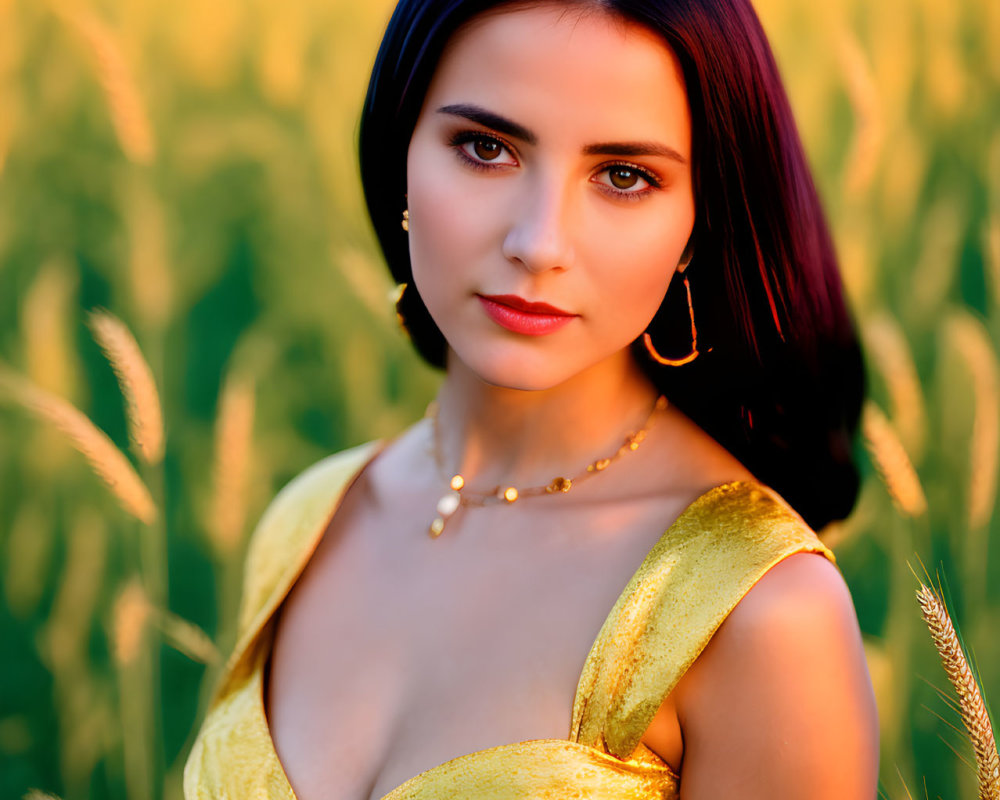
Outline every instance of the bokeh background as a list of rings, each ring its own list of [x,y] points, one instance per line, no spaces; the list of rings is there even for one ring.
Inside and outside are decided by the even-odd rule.
[[[305,466],[342,447],[394,434],[422,414],[439,378],[419,361],[396,326],[389,283],[364,212],[354,152],[357,120],[371,64],[392,4],[385,0],[172,0],[0,0],[0,449],[0,797],[20,798],[33,788],[65,798],[179,798],[181,769],[223,657],[231,646],[246,536],[273,492]],[[846,283],[867,347],[871,392],[858,449],[866,482],[855,514],[823,532],[853,592],[881,710],[883,796],[976,797],[971,752],[946,697],[952,696],[913,597],[923,565],[948,582],[952,611],[980,671],[987,698],[1000,698],[1000,558],[994,512],[1000,439],[1000,4],[992,0],[760,1],[756,4],[776,52],[835,235]],[[137,391],[127,404],[102,345]],[[128,456],[115,455],[97,428]]]

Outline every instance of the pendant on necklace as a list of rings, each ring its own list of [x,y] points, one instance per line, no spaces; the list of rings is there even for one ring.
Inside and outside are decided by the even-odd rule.
[[[456,490],[452,490],[440,498],[436,506],[436,510],[438,515],[431,524],[429,530],[429,534],[434,538],[438,537],[443,531],[446,523],[459,507],[461,503],[461,494]]]

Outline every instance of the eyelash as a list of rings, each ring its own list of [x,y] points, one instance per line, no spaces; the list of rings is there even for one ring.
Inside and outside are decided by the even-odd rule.
[[[495,142],[510,152],[512,148],[507,142],[498,137],[478,131],[460,131],[452,136],[449,143],[454,149],[458,157],[467,165],[479,171],[489,171],[500,168],[471,157],[462,149],[462,145],[471,142]],[[650,172],[634,164],[627,162],[616,162],[601,167],[602,172],[619,168],[630,170],[646,181],[649,187],[638,191],[631,191],[619,190],[608,184],[600,184],[603,190],[616,197],[629,201],[639,201],[652,192],[661,188],[661,182]]]

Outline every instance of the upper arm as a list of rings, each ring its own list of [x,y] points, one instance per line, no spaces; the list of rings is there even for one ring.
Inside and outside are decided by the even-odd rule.
[[[677,687],[678,714],[683,732],[682,796],[687,800],[727,797],[868,800],[875,796],[878,761],[878,725],[874,697],[851,597],[838,570],[827,559],[803,552],[787,558],[768,571],[734,609]]]

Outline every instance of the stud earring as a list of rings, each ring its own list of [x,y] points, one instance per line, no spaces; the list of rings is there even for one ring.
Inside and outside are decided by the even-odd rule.
[[[409,213],[407,208],[402,213],[402,217],[401,226],[404,231],[409,232]]]
[[[681,358],[673,359],[662,356],[656,349],[648,331],[643,334],[643,341],[646,349],[652,359],[659,364],[667,366],[680,366],[691,362],[697,358],[699,354],[697,343],[697,330],[695,322],[690,286],[686,270],[691,260],[690,257],[678,266],[678,272],[683,275],[683,281],[685,288],[691,325],[692,345],[691,351]]]

